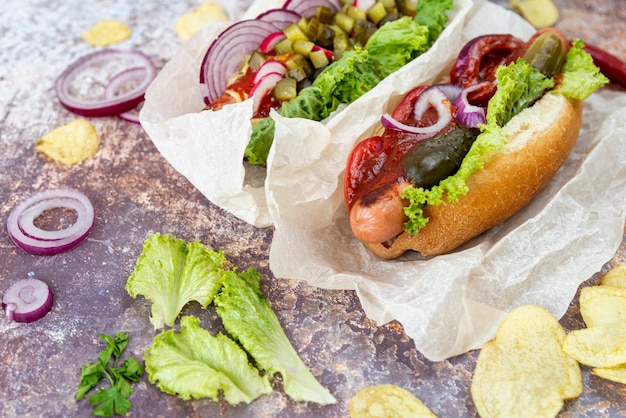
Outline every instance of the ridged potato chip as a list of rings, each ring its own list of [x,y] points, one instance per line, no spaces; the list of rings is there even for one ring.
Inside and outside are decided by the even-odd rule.
[[[437,418],[421,401],[410,392],[396,385],[390,384],[382,384],[384,385],[369,386],[359,392],[350,400],[349,406],[350,418],[402,418],[406,417],[419,418]]]
[[[99,144],[99,140],[97,132],[94,126],[88,120],[79,118],[71,121],[47,133],[36,142],[35,147],[37,151],[41,152],[54,160],[66,165],[72,165],[91,157],[97,152]]]
[[[626,288],[626,265],[620,265],[613,268],[606,273],[600,280],[598,284],[606,286],[611,286],[623,288]]]
[[[559,323],[547,310],[537,306],[527,305],[516,308],[507,315],[498,329],[495,338],[484,345],[479,354],[471,386],[471,395],[479,415],[483,418],[496,417],[555,417],[562,408],[565,400],[578,397],[582,392],[582,376],[579,364],[573,359],[563,352],[561,346],[567,334]]]
[[[93,26],[82,34],[83,39],[94,46],[106,46],[120,42],[130,37],[131,31],[129,27],[122,22],[115,19],[105,19],[93,25]]]
[[[511,0],[510,3],[511,8],[519,13],[530,23],[537,29],[551,26],[555,24],[558,19],[559,15],[558,9],[552,0]]]

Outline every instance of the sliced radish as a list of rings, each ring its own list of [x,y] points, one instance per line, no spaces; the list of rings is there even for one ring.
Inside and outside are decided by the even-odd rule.
[[[253,110],[255,113],[258,111],[262,101],[265,96],[271,92],[271,91],[280,80],[283,79],[283,74],[277,73],[269,73],[260,79],[259,82],[254,85],[250,92],[250,95],[253,99]]]
[[[18,280],[6,290],[2,300],[2,307],[5,311],[8,318],[17,322],[31,322],[42,318],[51,310],[53,303],[53,293],[47,284],[40,280],[32,278]]]
[[[287,67],[282,63],[278,61],[274,60],[268,60],[261,65],[258,70],[253,80],[253,85],[256,85],[262,78],[271,73],[277,73],[283,75],[287,73]]]
[[[286,35],[281,31],[277,32],[274,32],[267,36],[262,42],[259,48],[263,54],[268,54],[272,52],[277,44],[286,38]]]

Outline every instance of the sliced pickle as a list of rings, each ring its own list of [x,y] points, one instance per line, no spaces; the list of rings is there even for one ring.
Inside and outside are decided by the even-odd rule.
[[[549,77],[553,77],[560,72],[564,60],[563,45],[559,36],[552,32],[544,32],[535,39],[532,44],[524,54],[523,59],[527,62],[534,68]]]

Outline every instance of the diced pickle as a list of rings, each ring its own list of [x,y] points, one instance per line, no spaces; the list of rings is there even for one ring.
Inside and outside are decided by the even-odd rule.
[[[254,51],[251,55],[249,61],[248,59],[248,64],[252,71],[256,72],[262,64],[266,61],[266,56],[261,53],[257,51]]]
[[[298,39],[293,42],[292,47],[293,51],[298,54],[302,54],[302,55],[306,56],[312,51],[315,44],[311,41]]]
[[[346,33],[351,33],[355,23],[355,19],[347,14],[343,12],[337,12],[334,17],[334,21],[338,27],[339,27]]]
[[[333,15],[333,11],[327,6],[319,6],[316,13],[316,16],[319,21],[323,23],[329,23],[332,21]]]
[[[275,46],[275,52],[280,55],[283,54],[288,54],[293,52],[292,46],[292,42],[289,38],[285,38],[277,44]]]
[[[314,40],[321,34],[323,29],[323,24],[315,17],[311,19],[310,20],[305,31],[306,34],[309,39]]]
[[[359,8],[354,6],[351,6],[347,8],[346,13],[350,16],[356,20],[366,20],[367,16],[365,11]]]
[[[325,51],[321,50],[316,50],[318,51],[314,51],[309,54],[309,58],[314,68],[317,69],[323,68],[329,65],[329,60],[327,56],[326,55]]]
[[[344,34],[342,35],[336,34],[333,40],[333,54],[335,60],[339,59],[346,51],[350,49],[350,45],[348,36]]]
[[[297,23],[292,23],[283,29],[283,31],[289,40],[290,39],[292,42],[298,39],[307,40],[309,40],[305,33],[300,28]]]
[[[290,70],[308,65],[308,64],[307,60],[305,56],[301,54],[295,54],[285,62],[285,64],[288,70]]]
[[[306,17],[304,16],[300,18],[296,24],[303,32],[306,32],[306,29],[309,23],[309,19]]]
[[[393,21],[399,19],[400,15],[397,11],[393,11],[391,12],[387,12],[386,16],[381,20],[378,24],[379,27],[386,23],[390,21]]]
[[[383,3],[377,1],[367,12],[367,17],[372,23],[377,24],[386,16],[387,12]]]
[[[273,96],[278,100],[284,101],[292,99],[296,97],[297,93],[297,83],[296,79],[289,77],[285,77],[279,81],[275,86],[272,91]]]
[[[378,0],[379,2],[383,4],[384,7],[388,10],[394,8],[396,8],[396,1],[394,0]]]
[[[322,28],[322,32],[320,34],[315,40],[318,45],[327,49],[333,48],[333,40],[335,35],[335,31],[330,25],[324,24]]]
[[[287,76],[294,79],[299,82],[307,78],[309,76],[308,75],[305,70],[301,67],[298,67],[288,71]]]

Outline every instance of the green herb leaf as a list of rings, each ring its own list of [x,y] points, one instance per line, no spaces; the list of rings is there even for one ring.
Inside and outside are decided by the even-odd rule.
[[[96,394],[89,396],[89,402],[94,406],[98,406],[91,412],[94,416],[111,417],[115,414],[124,415],[128,410],[132,408],[132,405],[125,396],[122,395],[116,387],[111,387],[106,389],[99,389]]]

